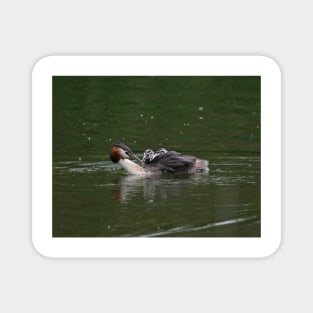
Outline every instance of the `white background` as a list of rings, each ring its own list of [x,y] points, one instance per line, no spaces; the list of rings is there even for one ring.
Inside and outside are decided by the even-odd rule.
[[[0,209],[1,255],[0,283],[1,291],[0,312],[246,312],[278,312],[285,311],[312,312],[312,226],[313,208],[310,197],[312,192],[312,101],[310,96],[312,88],[312,4],[308,1],[222,1],[113,1],[28,1],[1,1],[0,8],[1,56],[0,60],[1,98],[0,112],[1,120],[1,205]],[[268,55],[277,61],[281,68],[283,77],[283,230],[281,247],[275,255],[265,259],[153,260],[54,259],[45,258],[36,253],[31,244],[31,69],[37,60],[47,54],[247,54]]]
[[[261,56],[131,56],[51,56],[40,59],[36,64],[32,73],[32,233],[32,241],[37,250],[43,255],[53,257],[160,257],[263,257],[271,255],[278,249],[281,239],[281,118],[281,73],[279,67],[271,58]],[[261,97],[262,101],[261,118],[262,123],[261,132],[262,169],[261,174],[261,238],[156,238],[152,240],[145,238],[52,238],[52,134],[52,89],[51,78],[56,75],[165,75],[205,75],[209,76],[220,75],[252,75],[261,77]]]

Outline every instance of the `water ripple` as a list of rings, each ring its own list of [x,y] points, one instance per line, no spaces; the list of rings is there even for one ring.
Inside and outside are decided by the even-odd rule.
[[[204,230],[215,227],[218,227],[227,225],[236,224],[244,222],[256,220],[259,217],[255,216],[249,216],[251,217],[243,218],[239,218],[228,220],[212,223],[207,224],[203,226],[193,227],[177,227],[167,230],[148,234],[140,236],[141,237],[156,237],[175,234],[187,232],[192,232]]]
[[[111,162],[105,161],[93,162],[89,162],[74,161],[70,162],[61,162],[55,163],[53,167],[57,172],[58,173],[84,173],[89,172],[106,171],[110,171],[121,170],[116,165]]]

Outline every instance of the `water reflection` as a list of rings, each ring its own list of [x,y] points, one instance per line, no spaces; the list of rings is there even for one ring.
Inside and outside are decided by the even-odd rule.
[[[122,203],[127,203],[134,200],[134,198],[142,197],[145,202],[153,202],[157,199],[165,202],[170,197],[177,197],[186,190],[186,186],[195,188],[196,186],[205,182],[208,178],[208,174],[195,174],[191,175],[179,174],[175,175],[171,174],[167,175],[145,176],[128,175],[120,178],[112,190],[112,199]]]

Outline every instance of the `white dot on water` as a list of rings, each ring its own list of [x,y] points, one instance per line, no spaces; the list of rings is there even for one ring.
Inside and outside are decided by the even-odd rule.
[[[154,119],[154,116],[150,116],[150,119]]]
[[[141,117],[145,116],[141,113],[140,116]]]
[[[199,120],[203,120],[203,117],[201,116],[199,116]]]
[[[90,141],[91,139],[91,137],[86,138]]]
[[[198,109],[199,111],[203,111],[203,107],[199,107]]]

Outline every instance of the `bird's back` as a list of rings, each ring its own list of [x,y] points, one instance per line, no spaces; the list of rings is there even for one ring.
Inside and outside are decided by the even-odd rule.
[[[174,173],[181,172],[189,172],[193,167],[197,160],[195,157],[181,154],[175,151],[168,151],[165,153],[163,153],[154,157],[151,161],[146,163],[144,167],[148,168],[153,171],[170,172]]]

